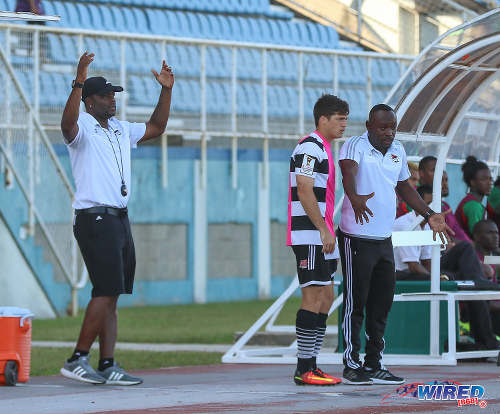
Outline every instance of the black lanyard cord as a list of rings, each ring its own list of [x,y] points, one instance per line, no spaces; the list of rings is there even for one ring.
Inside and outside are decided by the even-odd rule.
[[[109,131],[101,126],[101,127],[109,141],[112,149],[119,172],[121,179],[122,185],[125,184],[124,177],[124,172],[122,155],[121,148],[118,138],[114,132],[115,136],[119,148],[120,156],[121,170],[120,168],[120,164],[118,163],[118,159],[111,139],[107,132]]]

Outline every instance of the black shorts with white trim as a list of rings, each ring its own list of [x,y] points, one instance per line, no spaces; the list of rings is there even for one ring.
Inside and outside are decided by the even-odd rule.
[[[131,294],[133,290],[136,263],[135,250],[129,220],[126,214],[115,215],[106,213],[92,213],[77,214],[75,220],[73,231],[87,268],[92,286],[92,297],[107,296],[117,296],[121,294]]]
[[[312,285],[327,285],[331,284],[335,273],[337,269],[337,259],[325,259],[325,255],[322,251],[323,246],[319,245],[293,245],[292,248],[296,257],[297,271],[300,287],[303,288]]]

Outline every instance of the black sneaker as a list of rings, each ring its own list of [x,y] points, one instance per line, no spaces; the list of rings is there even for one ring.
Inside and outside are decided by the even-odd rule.
[[[381,368],[375,369],[371,369],[367,367],[364,367],[364,371],[367,377],[371,379],[374,384],[402,384],[405,382],[404,378],[398,377],[389,372],[387,369]]]
[[[350,385],[372,385],[373,381],[367,376],[362,366],[356,369],[348,368],[350,367],[345,367],[343,371],[342,383]]]

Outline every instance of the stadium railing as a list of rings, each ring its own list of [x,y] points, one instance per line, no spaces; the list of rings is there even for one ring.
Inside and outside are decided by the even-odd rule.
[[[264,184],[269,181],[269,141],[275,139],[295,139],[313,126],[309,114],[315,101],[323,91],[336,93],[351,102],[352,116],[361,120],[371,105],[382,100],[385,93],[411,61],[412,57],[353,51],[295,47],[279,45],[207,40],[13,24],[0,24],[0,42],[4,64],[9,68],[7,82],[19,86],[19,92],[3,100],[7,114],[31,114],[32,121],[22,122],[18,119],[5,119],[4,130],[8,134],[19,131],[17,139],[25,147],[45,148],[46,155],[37,149],[31,152],[27,165],[20,163],[24,148],[5,141],[3,151],[5,160],[15,171],[19,181],[32,184],[39,180],[34,192],[46,190],[67,180],[55,154],[62,149],[59,128],[60,117],[69,92],[79,56],[86,50],[96,51],[96,59],[89,72],[89,76],[102,75],[112,82],[123,85],[126,92],[119,95],[119,118],[137,121],[150,113],[157,100],[159,89],[147,67],[158,67],[163,57],[173,66],[176,74],[176,86],[168,131],[169,135],[197,137],[200,141],[201,158],[196,168],[199,174],[197,193],[202,201],[206,190],[207,142],[210,137],[232,138],[231,151],[236,155],[239,138],[262,139],[263,159],[262,177]],[[69,189],[56,191],[66,194],[66,200],[50,206],[50,198],[25,196],[33,211],[42,211],[36,217],[38,223],[53,223],[52,244],[73,242],[70,223],[72,194]],[[73,289],[81,285],[74,243],[71,264],[65,264],[66,257],[56,254],[63,270],[64,278]],[[205,255],[195,262],[195,301],[204,301],[203,291]],[[200,202],[195,212],[195,234],[204,235],[206,205]],[[167,134],[162,136],[162,185],[167,186]],[[269,291],[269,275],[259,273],[259,293],[265,297]],[[269,209],[269,185],[263,185],[260,195],[261,207]],[[238,157],[232,156],[232,186],[237,186]],[[259,226],[262,235],[269,234],[270,221],[261,220]],[[17,160],[8,157],[15,148]],[[36,133],[31,135],[24,128],[32,128]],[[68,251],[64,246],[52,251]],[[264,262],[257,266],[268,269]],[[263,245],[258,248],[263,250],[269,247]],[[5,96],[8,88],[0,92]],[[68,219],[62,224],[61,217]]]

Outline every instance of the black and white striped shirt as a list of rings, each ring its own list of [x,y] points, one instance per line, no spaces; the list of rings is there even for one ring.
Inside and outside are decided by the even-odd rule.
[[[300,175],[313,178],[314,182],[313,190],[318,202],[321,213],[330,231],[334,234],[333,225],[333,218],[335,195],[335,170],[332,157],[330,143],[316,131],[301,140],[292,153],[290,163],[287,245],[322,245],[320,234],[318,230],[307,215],[298,197],[296,176]]]

